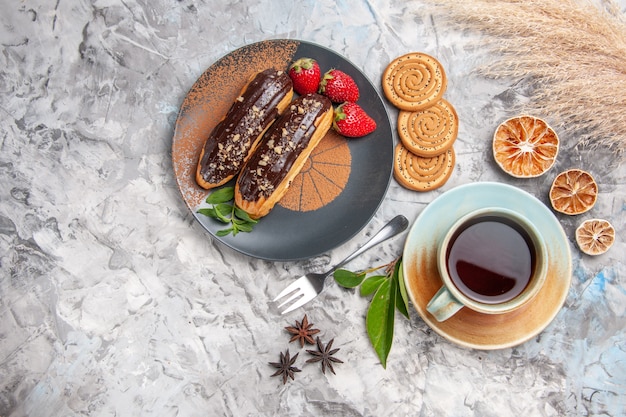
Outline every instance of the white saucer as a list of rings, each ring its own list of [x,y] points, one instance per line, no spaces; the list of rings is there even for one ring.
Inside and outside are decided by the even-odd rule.
[[[506,348],[526,342],[544,330],[560,310],[567,296],[571,282],[572,268],[569,242],[558,220],[549,208],[536,198],[521,189],[501,183],[483,182],[459,186],[443,194],[433,201],[418,215],[407,236],[403,256],[403,269],[407,290],[413,305],[425,322],[439,334],[448,340],[465,347],[486,350]],[[481,314],[464,307],[451,318],[439,323],[426,309],[426,305],[442,284],[437,268],[437,246],[446,230],[461,216],[473,210],[492,206],[501,207],[513,210],[527,217],[540,231],[547,244],[549,265],[546,282],[537,296],[525,306],[510,313],[495,315]]]

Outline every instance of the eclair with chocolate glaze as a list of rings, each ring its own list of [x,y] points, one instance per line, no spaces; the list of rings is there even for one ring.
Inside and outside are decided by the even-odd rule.
[[[255,152],[239,174],[235,187],[235,204],[252,218],[257,219],[267,215],[286,192],[292,181],[298,174],[313,150],[330,129],[333,118],[333,110],[331,102],[327,97],[317,94],[308,94],[295,99],[281,117],[268,129]]]
[[[291,79],[286,72],[273,69],[267,69],[254,75],[243,88],[223,119],[217,124],[205,142],[200,155],[196,171],[196,181],[202,188],[211,189],[223,185],[236,176],[254,151],[259,141],[263,135],[280,114],[288,107],[293,97],[293,88]]]

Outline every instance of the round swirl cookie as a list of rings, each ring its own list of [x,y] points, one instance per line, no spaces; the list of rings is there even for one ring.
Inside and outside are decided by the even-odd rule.
[[[394,159],[394,176],[401,185],[408,189],[416,191],[429,191],[440,187],[445,184],[452,174],[455,164],[455,153],[453,147],[442,153],[432,157],[424,157],[416,155],[411,152],[401,143],[396,145]]]
[[[413,52],[400,56],[392,61],[383,72],[382,85],[385,96],[393,105],[402,110],[411,111],[418,111],[431,106],[442,97],[447,87],[447,78],[443,67],[436,58],[423,53]]]
[[[397,128],[399,136],[405,147],[418,156],[431,157],[441,154],[451,148],[458,135],[458,117],[453,105],[443,98],[432,106],[420,111],[415,112],[403,111],[399,111]]]

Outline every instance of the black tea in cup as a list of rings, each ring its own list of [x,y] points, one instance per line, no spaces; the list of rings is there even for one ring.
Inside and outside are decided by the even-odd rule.
[[[481,303],[494,304],[506,302],[513,299],[523,292],[533,275],[536,261],[536,252],[532,240],[526,231],[512,220],[503,217],[488,215],[471,219],[457,229],[448,246],[446,256],[446,264],[451,280],[458,290],[466,296]]]

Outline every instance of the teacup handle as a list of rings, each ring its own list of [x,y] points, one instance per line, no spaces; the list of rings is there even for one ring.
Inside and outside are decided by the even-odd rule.
[[[427,305],[427,310],[440,322],[444,321],[451,317],[463,307],[464,305],[459,302],[450,292],[445,286],[442,286],[436,294],[432,298]]]

